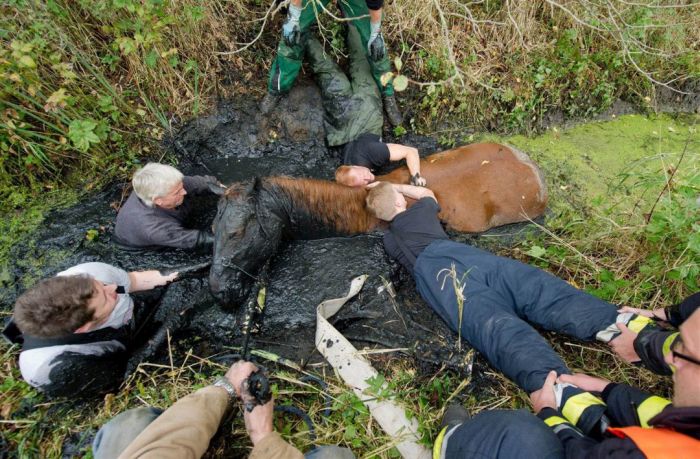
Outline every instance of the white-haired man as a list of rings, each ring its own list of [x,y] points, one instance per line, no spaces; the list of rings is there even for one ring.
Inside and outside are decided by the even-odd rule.
[[[172,166],[156,163],[149,163],[134,174],[132,181],[134,191],[121,208],[117,217],[114,235],[115,241],[121,245],[136,248],[168,247],[189,249],[210,247],[213,243],[213,235],[205,230],[191,229],[185,228],[184,223],[191,209],[191,203],[186,195],[223,194],[225,187],[214,176],[185,176],[178,170]]]

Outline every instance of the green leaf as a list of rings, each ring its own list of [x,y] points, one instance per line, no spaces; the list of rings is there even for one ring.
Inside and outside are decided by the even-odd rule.
[[[69,128],[68,136],[76,148],[84,153],[89,149],[91,144],[96,144],[100,142],[99,136],[94,132],[97,127],[97,122],[90,120],[75,120],[70,123]]]
[[[19,62],[20,66],[28,68],[36,68],[36,64],[34,60],[31,56],[27,55],[22,55],[19,60]]]
[[[403,75],[399,75],[394,78],[393,85],[395,90],[400,92],[405,90],[408,86],[408,78]]]
[[[525,251],[526,254],[534,258],[542,258],[542,256],[546,253],[546,249],[542,247],[535,245],[533,245],[526,253]]]
[[[512,101],[515,97],[515,93],[514,92],[511,88],[507,88],[506,90],[501,93],[500,98],[503,102],[508,102]]]
[[[156,66],[159,55],[159,53],[154,49],[153,49],[148,53],[146,54],[145,59],[144,59],[147,66],[152,69]]]
[[[91,242],[95,241],[99,235],[99,231],[95,229],[90,229],[86,232],[85,239]]]
[[[346,440],[351,440],[355,438],[356,436],[356,429],[354,425],[350,424],[345,427],[344,438]]]
[[[402,67],[402,60],[397,56],[394,60],[394,64],[397,71],[399,73]]]

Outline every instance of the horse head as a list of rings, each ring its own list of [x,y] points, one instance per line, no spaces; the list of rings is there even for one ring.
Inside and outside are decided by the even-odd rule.
[[[260,207],[258,199],[262,188],[262,181],[257,178],[253,181],[234,184],[227,190],[218,203],[218,210],[213,225],[215,239],[213,259],[209,277],[210,289],[215,298],[226,307],[240,304],[247,298],[262,266],[275,252],[281,236],[282,226],[272,213]]]

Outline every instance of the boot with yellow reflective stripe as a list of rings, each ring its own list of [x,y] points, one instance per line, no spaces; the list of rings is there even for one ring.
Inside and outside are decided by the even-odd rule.
[[[445,411],[442,418],[440,427],[442,427],[433,445],[433,459],[443,459],[446,445],[446,441],[449,437],[449,433],[455,428],[470,419],[471,417],[469,413],[463,406],[456,404],[451,404]]]
[[[560,383],[555,385],[555,391],[557,403],[559,409],[566,419],[582,431],[585,435],[600,438],[609,426],[609,420],[605,414],[606,406],[605,402],[600,398],[573,385]]]

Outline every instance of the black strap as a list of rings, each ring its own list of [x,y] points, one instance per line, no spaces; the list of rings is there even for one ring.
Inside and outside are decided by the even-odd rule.
[[[90,332],[82,333],[74,333],[65,336],[50,338],[40,338],[24,334],[20,334],[19,338],[22,345],[22,350],[25,351],[33,349],[63,345],[74,345],[117,340],[125,346],[127,346],[129,341],[132,330],[131,322],[117,329],[108,327]]]

